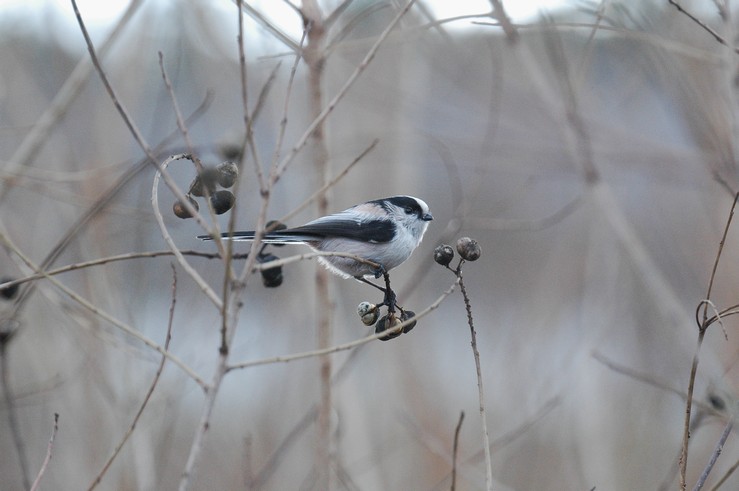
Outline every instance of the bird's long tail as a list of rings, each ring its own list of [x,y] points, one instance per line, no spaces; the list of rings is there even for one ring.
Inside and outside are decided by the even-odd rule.
[[[295,235],[280,233],[268,233],[262,236],[262,242],[266,243],[281,244],[285,244],[304,243],[317,238],[315,237],[295,234]],[[253,241],[256,235],[255,231],[237,231],[232,234],[226,233],[221,233],[221,238],[225,240],[244,241]],[[196,238],[206,241],[210,241],[213,240],[213,236],[209,235],[201,235]]]

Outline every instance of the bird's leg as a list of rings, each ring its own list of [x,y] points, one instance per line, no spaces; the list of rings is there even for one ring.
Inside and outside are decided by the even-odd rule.
[[[381,273],[384,277],[385,283],[385,288],[383,288],[366,279],[363,277],[356,277],[356,279],[369,285],[383,292],[384,296],[383,302],[379,305],[381,306],[383,305],[388,307],[388,313],[394,313],[397,305],[397,298],[395,292],[391,289],[390,284],[389,274],[384,271]]]
[[[384,290],[385,296],[383,302],[384,305],[388,306],[388,314],[394,314],[397,303],[397,298],[395,292],[391,289],[390,282],[390,278],[388,272],[383,272],[385,283],[386,286]]]

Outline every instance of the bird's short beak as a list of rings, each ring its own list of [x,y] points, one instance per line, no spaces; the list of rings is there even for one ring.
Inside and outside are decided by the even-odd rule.
[[[432,217],[431,213],[426,213],[421,217],[423,221],[429,221],[433,220],[433,215]]]

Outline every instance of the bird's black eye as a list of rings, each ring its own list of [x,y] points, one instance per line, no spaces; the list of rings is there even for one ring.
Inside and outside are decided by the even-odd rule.
[[[406,206],[404,209],[405,213],[409,215],[414,214],[415,212],[413,208],[409,206]]]

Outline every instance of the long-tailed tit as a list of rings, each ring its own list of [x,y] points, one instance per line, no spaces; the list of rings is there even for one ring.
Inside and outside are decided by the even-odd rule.
[[[302,243],[319,252],[336,252],[352,254],[380,265],[378,268],[351,258],[336,256],[319,257],[319,261],[333,272],[346,278],[351,277],[362,279],[366,276],[377,276],[398,266],[407,260],[420,243],[432,217],[428,206],[423,200],[409,196],[394,196],[362,203],[338,213],[322,217],[297,227],[267,233],[262,236],[262,242],[279,244]],[[222,238],[240,241],[253,241],[256,235],[254,231],[244,231],[231,234],[222,234]],[[212,236],[198,236],[204,240],[212,240]]]

